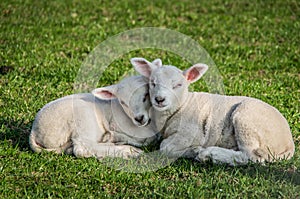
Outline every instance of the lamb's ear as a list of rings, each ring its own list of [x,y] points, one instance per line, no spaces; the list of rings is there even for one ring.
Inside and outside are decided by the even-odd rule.
[[[112,86],[108,86],[94,89],[92,92],[93,95],[98,98],[104,100],[109,100],[117,98],[115,94],[114,94],[116,87],[116,85],[110,85]]]
[[[162,60],[160,59],[154,59],[156,60],[152,61],[152,64],[157,65],[155,66],[161,67],[162,65]]]
[[[150,77],[152,71],[158,67],[154,64],[150,62],[143,58],[133,58],[130,60],[132,65],[134,66],[135,70],[141,74],[142,75],[148,78]]]
[[[200,79],[206,71],[207,71],[208,67],[206,64],[202,64],[198,63],[200,64],[196,64],[191,67],[183,72],[183,74],[188,82],[191,83],[192,83]]]

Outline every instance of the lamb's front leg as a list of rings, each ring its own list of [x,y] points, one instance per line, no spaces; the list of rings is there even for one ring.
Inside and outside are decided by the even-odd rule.
[[[196,154],[197,155],[191,146],[192,140],[191,142],[190,138],[185,136],[185,137],[179,134],[175,133],[171,136],[170,136],[162,141],[160,145],[160,152],[161,152],[169,157],[176,158],[184,157],[187,158],[195,158]]]
[[[100,159],[106,157],[119,157],[127,159],[133,157],[137,157],[144,152],[140,149],[133,146],[127,145],[115,145],[103,146],[101,145],[97,147],[96,156],[96,157]]]
[[[116,145],[112,143],[98,143],[94,141],[88,140],[82,140],[80,141],[76,141],[74,142],[73,151],[75,156],[80,157],[95,157],[99,159],[101,159],[105,157],[118,157],[125,158],[136,157],[140,155],[143,151],[142,150],[132,146],[128,145]]]
[[[210,159],[214,162],[212,163],[224,163],[228,164],[232,166],[243,165],[248,163],[249,159],[249,157],[244,153],[240,151],[235,151],[231,149],[222,148],[220,147],[212,146],[205,148],[199,147],[194,151],[199,154],[196,156],[196,160],[201,161],[205,161],[209,159]]]
[[[123,133],[118,132],[114,132],[113,135],[113,137],[112,142],[116,145],[131,145],[137,147],[141,147],[143,146],[142,142],[139,142],[138,139],[139,138],[131,137]]]

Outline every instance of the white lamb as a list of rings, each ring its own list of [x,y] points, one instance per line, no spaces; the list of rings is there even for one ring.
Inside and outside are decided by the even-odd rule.
[[[36,152],[40,152],[44,150],[59,153],[73,154],[78,157],[89,157],[93,156],[99,158],[108,157],[121,157],[125,158],[138,156],[143,151],[135,147],[147,145],[156,139],[156,133],[148,125],[150,121],[148,111],[149,113],[150,104],[148,90],[148,83],[147,79],[141,76],[133,76],[123,80],[118,84],[101,88],[95,89],[92,94],[87,93],[70,95],[56,100],[45,105],[38,113],[33,124],[29,140],[31,148]]]
[[[289,126],[286,120],[277,109],[257,99],[239,96],[225,96],[200,92],[188,92],[188,88],[189,84],[195,82],[205,73],[208,68],[206,64],[195,64],[184,72],[173,66],[162,66],[162,62],[151,63],[143,58],[132,58],[131,62],[137,71],[149,79],[150,91],[150,98],[153,108],[153,119],[158,131],[160,131],[164,139],[159,147],[161,151],[171,156],[176,156],[195,157],[197,160],[202,161],[209,159],[216,163],[226,163],[230,165],[238,165],[245,164],[250,160],[255,162],[274,161],[281,159],[288,159],[293,156],[295,148]]]

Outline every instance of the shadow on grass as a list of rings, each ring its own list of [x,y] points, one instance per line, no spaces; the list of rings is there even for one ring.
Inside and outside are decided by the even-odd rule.
[[[288,167],[286,168],[282,168],[282,166],[278,166],[272,165],[266,166],[257,165],[253,166],[248,166],[244,171],[240,171],[253,177],[257,176],[264,177],[264,179],[269,180],[271,180],[275,182],[278,181],[284,181],[288,183],[291,183],[295,185],[300,185],[300,174],[297,168]]]
[[[0,132],[0,141],[8,141],[14,148],[18,148],[22,151],[26,151],[30,150],[29,141],[28,141],[31,128],[32,122],[26,123],[22,121],[5,120],[5,119],[0,118],[0,123],[5,126],[4,127],[5,131],[4,132]]]
[[[291,162],[289,162],[294,160],[287,160],[282,162],[272,163],[267,163],[266,165],[262,165],[254,163],[249,163],[248,165],[242,166],[233,167],[226,165],[222,165],[214,164],[210,161],[204,162],[199,162],[191,160],[191,163],[196,171],[203,172],[203,169],[210,173],[219,173],[216,171],[222,171],[234,175],[241,176],[239,175],[247,176],[251,178],[257,178],[261,179],[262,178],[269,181],[274,182],[274,183],[279,181],[292,184],[299,186],[300,184],[300,175],[299,168],[295,168]],[[182,163],[180,159],[178,164],[177,161],[174,166]],[[182,160],[185,161],[187,160]]]
[[[265,180],[269,180],[273,182],[282,181],[296,185],[300,185],[300,176],[299,169],[294,167],[290,162],[291,160],[286,161],[283,163],[271,163],[264,166],[257,164],[253,163],[243,166],[236,167],[232,167],[224,165],[217,165],[210,162],[201,163],[196,161],[180,158],[180,159],[172,163],[171,166],[175,167],[179,170],[184,170],[192,166],[195,171],[199,172],[203,172],[203,169],[210,173],[213,173],[221,170],[232,174],[237,173],[254,178],[264,178]],[[11,120],[7,120],[0,118],[0,122],[4,127],[5,131],[0,133],[0,141],[8,141],[15,148],[17,148],[22,151],[26,151],[30,150],[30,148],[28,140],[31,128],[32,122],[15,121]]]

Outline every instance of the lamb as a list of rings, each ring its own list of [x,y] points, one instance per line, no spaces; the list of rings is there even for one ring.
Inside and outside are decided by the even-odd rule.
[[[271,162],[282,159],[289,159],[293,156],[295,148],[290,129],[286,120],[277,109],[266,103],[254,98],[239,96],[227,96],[202,92],[188,92],[188,85],[198,80],[207,71],[208,66],[204,64],[196,64],[184,71],[172,66],[162,66],[161,61],[154,64],[143,58],[132,58],[131,62],[136,71],[149,79],[149,88],[150,98],[153,108],[151,118],[154,120],[155,128],[162,133],[163,140],[160,146],[160,151],[170,156],[177,157],[185,157],[194,158],[199,161],[205,161],[210,159],[215,163],[223,163],[231,165],[242,165],[251,161],[260,163]]]
[[[157,139],[158,134],[155,133],[149,124],[150,120],[148,114],[150,106],[147,79],[141,76],[132,76],[124,79],[118,84],[96,89],[91,93],[75,94],[58,99],[47,104],[38,112],[33,124],[29,140],[30,145],[34,152],[49,151],[60,153],[73,154],[78,157],[95,157],[100,159],[104,157],[119,157],[126,158],[138,156],[142,151],[139,147],[147,145]]]

